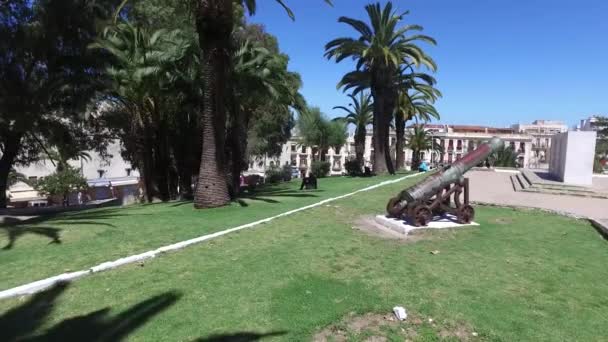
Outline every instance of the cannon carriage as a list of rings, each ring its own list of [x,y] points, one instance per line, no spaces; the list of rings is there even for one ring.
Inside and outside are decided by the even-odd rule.
[[[387,205],[387,212],[390,217],[399,218],[409,221],[416,226],[425,226],[436,216],[448,213],[454,215],[459,223],[470,223],[474,218],[475,210],[469,203],[469,180],[462,175],[484,160],[492,153],[503,147],[504,143],[501,139],[494,137],[489,142],[482,144],[476,149],[468,153],[461,159],[446,167],[409,188],[402,191],[397,196],[390,199]]]

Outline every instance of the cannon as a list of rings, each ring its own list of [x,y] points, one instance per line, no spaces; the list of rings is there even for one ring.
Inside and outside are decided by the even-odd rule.
[[[387,205],[388,216],[409,221],[416,226],[426,226],[434,216],[449,213],[456,216],[458,222],[464,224],[470,223],[474,218],[475,213],[474,209],[469,203],[469,179],[462,177],[468,170],[482,162],[491,154],[504,146],[502,139],[495,137],[489,141],[478,146],[478,148],[468,153],[460,159],[414,185],[400,192],[397,197],[391,198]],[[464,198],[461,200],[462,194]]]

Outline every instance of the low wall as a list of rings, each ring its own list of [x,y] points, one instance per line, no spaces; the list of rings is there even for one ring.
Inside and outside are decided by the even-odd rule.
[[[59,213],[77,211],[98,208],[103,207],[120,205],[121,204],[119,199],[108,199],[106,200],[96,201],[92,203],[88,203],[83,205],[63,206],[35,207],[20,208],[0,209],[0,215],[17,216],[33,216],[57,214]]]

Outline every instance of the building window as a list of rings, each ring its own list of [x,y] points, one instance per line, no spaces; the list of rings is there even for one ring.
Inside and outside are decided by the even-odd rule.
[[[31,176],[27,178],[29,179],[28,180],[35,182],[37,181],[38,177],[36,176]]]
[[[453,150],[454,146],[453,145],[453,140],[450,139],[448,142],[448,150]]]
[[[515,150],[515,142],[511,141],[509,144],[510,148],[513,150]]]
[[[99,178],[103,178],[103,177],[105,173],[105,171],[103,170],[97,170],[99,177]]]
[[[291,164],[292,166],[296,166],[297,164],[297,162],[296,155],[291,155]]]
[[[457,150],[462,150],[462,140],[457,140]]]
[[[125,170],[127,177],[131,176],[131,173],[132,169],[130,168],[126,168]]]
[[[302,146],[301,149],[301,153],[306,153],[306,148],[307,150],[306,146]]]
[[[307,157],[302,155],[300,157],[300,167],[304,167],[303,168],[307,167]]]
[[[297,146],[294,144],[292,144],[291,147],[291,152],[297,152]]]

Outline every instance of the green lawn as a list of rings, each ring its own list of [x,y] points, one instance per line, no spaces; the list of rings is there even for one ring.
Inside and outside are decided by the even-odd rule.
[[[441,340],[443,327],[462,326],[479,334],[474,340],[509,341],[605,341],[608,331],[608,243],[586,222],[539,212],[480,207],[476,220],[482,225],[453,231],[436,231],[424,234],[425,238],[412,244],[369,236],[352,227],[360,216],[381,212],[387,199],[412,180],[375,190],[273,221],[256,229],[242,231],[151,260],[141,265],[132,265],[81,279],[69,286],[25,299],[13,299],[0,302],[0,340],[8,340],[26,332],[51,340],[91,340],[95,338],[114,340],[125,337],[135,341],[218,341],[251,341],[260,335],[269,334],[270,338],[283,341],[309,341],[315,332],[341,321],[343,317],[371,312],[388,313],[394,305],[403,305],[416,317],[433,318],[437,326],[424,323],[416,327],[415,339],[425,341]],[[120,221],[139,220],[140,227],[178,219],[195,222],[190,206],[171,207],[164,205],[123,210],[130,215],[111,218],[116,226]],[[143,229],[133,242],[124,237],[122,244],[135,243],[145,246],[140,240],[157,239]],[[2,253],[2,264],[8,254],[26,246],[24,237],[11,251]],[[399,340],[399,330],[382,331],[389,338]],[[224,213],[237,214],[250,208],[227,208]],[[39,244],[38,248],[56,249],[68,246],[65,242],[58,246]],[[370,334],[349,335],[354,342]],[[225,217],[226,226],[235,224],[234,217]],[[325,189],[342,186],[328,183]],[[93,222],[110,220],[91,218]],[[55,260],[43,260],[51,266]],[[33,259],[28,265],[37,267]]]
[[[6,289],[65,272],[76,271],[104,262],[153,249],[166,245],[251,222],[366,187],[398,176],[384,176],[371,178],[356,178],[338,177],[319,180],[319,191],[299,191],[300,183],[296,180],[290,183],[259,189],[256,195],[227,207],[200,211],[194,210],[191,202],[177,202],[162,204],[138,205],[125,208],[115,207],[61,215],[38,223],[15,226],[0,226],[0,267],[4,275],[0,278],[0,290]],[[15,240],[11,244],[11,234]]]

